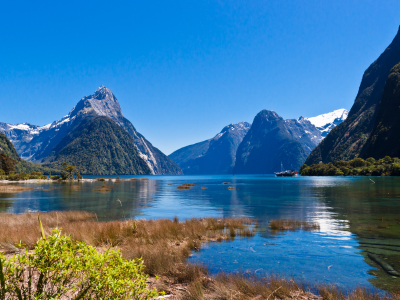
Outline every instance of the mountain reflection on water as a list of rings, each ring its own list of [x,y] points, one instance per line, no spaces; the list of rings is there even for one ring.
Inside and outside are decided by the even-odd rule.
[[[237,239],[228,243],[211,243],[191,257],[192,261],[207,264],[212,272],[225,271],[237,271],[254,272],[261,275],[270,273],[293,277],[308,283],[335,283],[345,288],[361,285],[389,290],[400,285],[400,279],[389,275],[368,257],[368,253],[378,255],[396,269],[400,271],[400,178],[373,178],[374,183],[365,177],[307,177],[279,178],[272,176],[236,176],[149,176],[149,181],[123,181],[117,184],[109,182],[104,183],[112,186],[110,192],[99,192],[94,190],[105,184],[101,182],[82,183],[79,188],[71,188],[70,184],[32,185],[35,190],[12,194],[0,194],[0,211],[19,213],[27,211],[80,210],[95,212],[100,220],[111,220],[129,218],[172,218],[176,216],[180,219],[211,216],[218,217],[251,217],[259,220],[259,233],[252,239]],[[320,223],[320,231],[305,232],[301,231],[275,233],[269,229],[268,221],[281,218],[303,220]],[[179,190],[175,187],[184,183],[197,184],[191,190]],[[236,189],[231,191],[221,182],[231,182]],[[133,176],[119,176],[124,179]]]

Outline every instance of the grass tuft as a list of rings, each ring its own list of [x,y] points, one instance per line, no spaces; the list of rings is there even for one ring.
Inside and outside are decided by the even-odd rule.
[[[301,221],[297,220],[283,219],[280,219],[276,220],[271,220],[270,222],[270,226],[272,230],[292,230],[290,231],[297,230],[318,230],[320,229],[320,225],[318,223],[314,222]]]

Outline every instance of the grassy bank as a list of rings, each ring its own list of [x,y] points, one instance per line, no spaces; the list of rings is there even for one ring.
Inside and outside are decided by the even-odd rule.
[[[54,213],[40,213],[45,234],[48,235],[58,225],[63,234],[70,235],[73,240],[82,241],[97,248],[101,252],[109,248],[121,250],[122,256],[128,260],[142,257],[145,267],[144,272],[151,276],[148,285],[153,288],[166,292],[166,299],[276,299],[382,299],[382,296],[365,291],[361,288],[345,295],[335,288],[319,288],[319,295],[308,293],[301,285],[294,281],[275,277],[259,278],[237,274],[228,275],[224,274],[211,278],[204,267],[187,263],[187,259],[193,250],[199,250],[203,244],[212,241],[220,241],[233,239],[237,236],[250,237],[255,234],[254,228],[248,226],[254,222],[250,219],[221,219],[209,218],[180,221],[176,219],[172,220],[133,220],[106,222],[98,222],[94,214],[83,212],[66,212]],[[19,243],[25,244],[29,249],[33,249],[41,235],[38,225],[38,213],[18,214],[0,214],[0,250],[10,256],[19,250],[15,245]],[[399,295],[391,295],[392,299],[400,299]],[[155,275],[161,275],[157,280]]]

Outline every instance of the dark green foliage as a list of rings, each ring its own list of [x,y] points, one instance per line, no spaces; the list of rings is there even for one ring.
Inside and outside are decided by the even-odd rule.
[[[60,173],[60,170],[47,168],[42,167],[40,164],[37,164],[23,160],[20,158],[15,148],[8,138],[4,134],[0,132],[0,175],[7,175],[13,173],[26,173],[39,172],[43,174]]]
[[[5,175],[8,175],[16,172],[15,166],[14,166],[17,161],[13,159],[4,153],[0,153],[0,170],[2,170]]]
[[[45,166],[56,168],[61,168],[64,162],[68,162],[79,168],[81,174],[96,174],[100,175],[111,174],[151,174],[151,171],[146,163],[140,156],[132,138],[127,132],[108,117],[99,117],[95,118],[87,118],[78,126],[71,131],[53,150],[52,157],[45,164]]]
[[[25,172],[26,173],[39,172],[46,175],[53,174],[61,174],[61,169],[59,168],[51,168],[45,167],[41,164],[34,163],[27,161],[21,159],[15,166],[17,171],[17,173]]]
[[[363,157],[371,157],[378,158],[386,155],[393,156],[400,156],[400,76],[400,62],[392,69],[390,74],[387,79],[385,89],[384,89],[374,128],[373,129],[365,151],[362,154]]]
[[[372,131],[377,117],[377,113],[380,108],[382,95],[386,81],[393,67],[400,62],[400,29],[393,41],[389,46],[371,66],[364,73],[358,94],[346,120],[342,123],[334,128],[327,136],[312,152],[305,162],[309,165],[321,162],[326,163],[341,160],[350,160],[356,157],[366,157],[370,156],[377,157],[383,157],[382,153],[372,154],[362,154],[368,146],[368,138]],[[376,146],[388,155],[399,155],[385,148],[380,145]],[[386,124],[379,130],[389,128]]]
[[[28,180],[35,179],[47,179],[48,177],[39,172],[32,172],[29,174],[22,172],[23,173],[15,174],[11,174],[4,179],[6,179],[12,181]]]
[[[372,158],[365,160],[358,158],[348,161],[336,161],[335,164],[330,163],[326,164],[314,164],[310,166],[304,164],[300,169],[300,174],[303,176],[400,176],[400,158],[392,158],[387,156],[382,159],[376,160]]]
[[[0,132],[0,153],[3,153],[10,157],[11,159],[18,160],[20,159],[18,154],[15,148],[11,142],[4,134]]]

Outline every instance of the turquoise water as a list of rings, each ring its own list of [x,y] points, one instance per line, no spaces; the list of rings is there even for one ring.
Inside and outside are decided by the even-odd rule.
[[[397,268],[400,264],[400,226],[396,223],[400,213],[400,178],[373,178],[375,184],[365,177],[307,177],[279,178],[272,176],[150,176],[148,181],[124,181],[118,184],[106,183],[113,186],[108,194],[94,191],[103,184],[99,182],[81,184],[81,189],[72,190],[68,184],[31,185],[35,190],[12,194],[0,194],[0,211],[18,213],[29,211],[84,210],[96,213],[100,220],[110,220],[128,218],[172,218],[176,216],[180,219],[195,217],[249,217],[257,219],[260,224],[256,237],[245,239],[238,238],[231,242],[211,243],[192,255],[191,261],[206,264],[212,273],[242,271],[261,275],[272,274],[290,277],[309,283],[334,283],[344,288],[350,288],[361,285],[370,288],[376,287],[387,289],[400,284],[400,279],[388,275],[380,267],[369,260],[366,254],[374,252]],[[320,223],[320,231],[300,231],[275,233],[269,229],[268,221],[283,218],[303,220]],[[184,183],[197,184],[191,190],[179,190],[175,187]],[[231,191],[221,182],[231,182],[236,189]],[[120,176],[126,179],[133,176]]]

